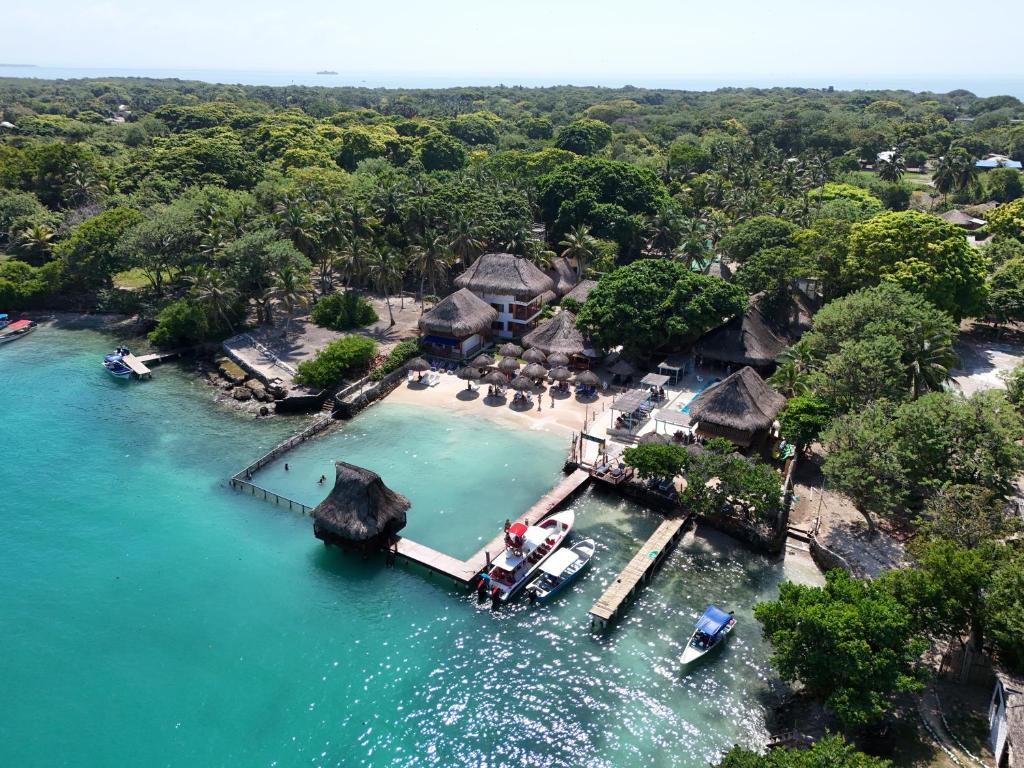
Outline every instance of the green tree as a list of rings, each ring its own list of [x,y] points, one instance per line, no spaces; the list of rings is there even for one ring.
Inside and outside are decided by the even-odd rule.
[[[458,170],[465,165],[467,158],[464,146],[457,140],[452,137],[438,131],[430,133],[421,140],[419,148],[420,159],[424,167],[429,171],[444,170]]]
[[[207,314],[201,306],[190,298],[182,298],[166,306],[157,316],[157,325],[147,338],[157,347],[166,348],[192,345],[207,339],[210,331]]]
[[[55,243],[56,234],[50,227],[43,223],[36,222],[29,224],[14,234],[12,251],[30,264],[39,265],[48,261],[52,254]]]
[[[794,396],[789,399],[779,415],[782,436],[788,441],[800,447],[807,448],[818,439],[831,422],[834,412],[828,403],[814,394],[807,393]]]
[[[1024,673],[1024,556],[1017,552],[1006,552],[1005,557],[997,563],[986,596],[986,625],[997,655],[1002,663],[1020,673]]]
[[[1005,379],[1007,390],[1006,398],[1019,409],[1024,408],[1024,364],[1020,364],[1010,371],[1005,374]]]
[[[1007,168],[997,168],[986,173],[984,179],[984,186],[987,192],[987,198],[1000,203],[1008,203],[1024,196],[1024,183],[1021,172],[1015,169]]]
[[[66,278],[71,285],[83,289],[109,287],[112,283],[111,277],[125,266],[118,258],[117,245],[128,230],[142,221],[144,216],[135,209],[120,206],[108,209],[84,221],[73,229],[68,237],[55,247],[55,257],[63,261]]]
[[[719,243],[720,250],[732,260],[742,263],[762,249],[778,247],[791,247],[794,243],[794,237],[799,230],[798,226],[782,219],[773,216],[763,215],[741,222],[728,231]]]
[[[757,604],[754,616],[761,622],[764,635],[773,645],[772,662],[784,680],[802,683],[808,691],[822,701],[849,730],[873,724],[885,714],[897,694],[920,690],[919,656],[928,645],[917,633],[907,609],[875,582],[856,580],[840,569],[827,572],[825,587],[810,587],[786,582],[780,585],[778,600]]]
[[[806,749],[788,748],[773,748],[763,755],[738,746],[733,747],[723,758],[716,768],[891,768],[891,763],[887,760],[871,756],[858,751],[839,736],[832,735],[819,739]]]
[[[581,225],[570,230],[559,244],[563,249],[560,256],[575,264],[577,281],[582,280],[587,266],[594,260],[598,247],[597,239],[591,235],[588,227]]]
[[[887,182],[896,183],[900,181],[905,173],[907,168],[905,159],[902,152],[899,148],[895,148],[890,151],[888,156],[878,161],[877,165],[878,177]]]
[[[307,273],[298,269],[293,263],[288,263],[281,266],[273,273],[271,285],[267,292],[267,296],[271,302],[284,308],[285,314],[285,324],[284,333],[287,334],[295,309],[309,305],[312,286]]]
[[[670,479],[681,473],[686,462],[686,452],[684,447],[670,444],[643,444],[635,447],[626,449],[623,455],[624,462],[634,468],[640,477],[646,479]]]
[[[370,254],[368,261],[368,274],[372,284],[377,291],[384,294],[385,300],[389,313],[389,327],[393,327],[395,323],[390,297],[393,292],[400,290],[405,271],[405,264],[400,254],[392,250],[386,249],[378,249]]]
[[[740,314],[745,310],[746,298],[741,289],[718,278],[692,273],[685,265],[670,260],[643,260],[617,269],[601,277],[577,316],[578,325],[589,333],[606,349],[623,345],[628,354],[641,356],[651,353],[660,347],[692,340],[729,317]]]
[[[984,255],[971,248],[959,228],[934,216],[914,211],[884,213],[852,226],[850,238],[850,252],[845,267],[847,283],[854,288],[871,286],[883,282],[894,282],[909,291],[918,293],[955,318],[970,316],[984,306],[987,270]]]
[[[447,282],[450,270],[454,261],[454,256],[451,250],[446,236],[435,232],[428,232],[424,237],[421,244],[412,246],[410,250],[410,265],[413,271],[419,278],[419,299],[422,305],[425,285],[429,285],[431,295],[437,295],[439,286],[444,286]]]
[[[220,270],[199,266],[194,271],[187,279],[191,286],[191,298],[219,323],[222,323],[230,332],[234,334],[234,325],[231,317],[237,314],[238,291],[231,286],[226,275]]]
[[[342,331],[371,325],[379,319],[371,304],[364,298],[351,291],[340,293],[329,294],[318,299],[312,310],[311,318],[315,324],[335,330]]]
[[[594,155],[609,144],[612,138],[612,129],[601,121],[584,118],[575,121],[559,129],[556,134],[554,143],[557,148],[569,151],[581,155]]]
[[[987,214],[987,227],[993,235],[1024,241],[1024,197],[1018,199],[995,208]]]

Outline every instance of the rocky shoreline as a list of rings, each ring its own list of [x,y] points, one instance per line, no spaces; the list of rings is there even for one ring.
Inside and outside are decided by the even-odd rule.
[[[217,401],[261,417],[268,417],[275,413],[273,404],[287,395],[285,387],[273,384],[269,385],[250,375],[236,363],[224,355],[218,354],[209,359],[201,359],[197,368],[206,383],[217,390]]]

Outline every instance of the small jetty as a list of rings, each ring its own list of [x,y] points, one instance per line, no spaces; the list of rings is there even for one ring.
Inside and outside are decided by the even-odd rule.
[[[491,558],[499,555],[505,548],[505,533],[503,529],[489,542],[468,559],[462,561],[403,537],[398,537],[390,548],[390,553],[396,557],[423,567],[432,572],[446,576],[461,584],[471,585],[476,577],[490,565]],[[592,478],[588,470],[578,469],[566,476],[523,514],[511,523],[519,522],[527,525],[535,523],[555,510],[578,492]]]
[[[151,377],[151,370],[137,357],[133,354],[129,353],[122,356],[122,362],[130,368],[132,372],[137,378],[142,379]]]
[[[671,517],[664,520],[647,540],[615,580],[598,599],[589,610],[592,629],[602,629],[613,619],[618,616],[624,606],[650,578],[654,571],[658,567],[682,536],[684,526],[688,518],[684,517]]]

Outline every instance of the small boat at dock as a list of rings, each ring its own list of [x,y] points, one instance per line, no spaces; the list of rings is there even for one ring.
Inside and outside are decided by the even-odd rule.
[[[732,612],[726,612],[710,604],[695,624],[695,630],[689,640],[680,660],[682,665],[687,665],[704,656],[716,647],[721,646],[737,622]]]
[[[132,370],[124,361],[124,356],[130,354],[128,349],[123,347],[118,347],[114,353],[105,356],[102,365],[113,377],[120,379],[126,379],[130,378],[132,374]]]
[[[8,321],[7,314],[0,317],[0,343],[10,342],[26,335],[36,328],[36,322],[29,320],[20,320],[12,322]]]
[[[575,514],[571,509],[547,517],[535,525],[513,524],[505,534],[506,550],[492,562],[484,580],[489,588],[492,602],[506,602],[513,598],[564,541],[574,524]]]
[[[569,548],[563,548],[557,551],[540,566],[540,573],[527,588],[526,592],[531,602],[536,601],[543,603],[549,601],[552,597],[579,577],[592,558],[596,548],[595,542],[591,539],[586,539]]]

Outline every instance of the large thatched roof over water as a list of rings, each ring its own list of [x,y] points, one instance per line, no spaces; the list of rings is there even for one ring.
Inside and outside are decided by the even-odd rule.
[[[463,288],[448,296],[423,315],[419,321],[419,328],[424,333],[463,339],[489,329],[492,322],[497,319],[497,311],[470,290]]]
[[[467,288],[478,294],[499,295],[512,295],[518,300],[528,300],[545,293],[554,291],[555,285],[553,280],[528,259],[507,253],[488,253],[482,255],[460,275],[455,278],[455,284],[461,288]]]
[[[576,316],[571,312],[564,310],[559,312],[523,337],[523,343],[530,348],[537,349],[547,355],[561,353],[570,356],[579,355],[583,353],[585,346],[583,334],[576,328]]]
[[[698,345],[698,352],[706,359],[737,365],[746,365],[763,368],[773,365],[778,356],[787,348],[788,343],[772,326],[760,308],[761,296],[756,296],[751,299],[748,311],[743,315],[734,318],[723,325],[706,333],[701,339]]]
[[[336,462],[336,481],[331,493],[313,511],[314,531],[318,538],[338,543],[362,546],[374,546],[387,543],[388,539],[406,525],[406,511],[411,507],[408,499],[386,487],[380,477],[374,471],[343,462]]]
[[[722,381],[710,386],[693,400],[689,407],[689,414],[695,421],[699,421],[701,431],[710,426],[721,427],[732,432],[750,436],[759,431],[770,429],[785,403],[785,398],[769,387],[756,371],[748,366],[737,371]]]

